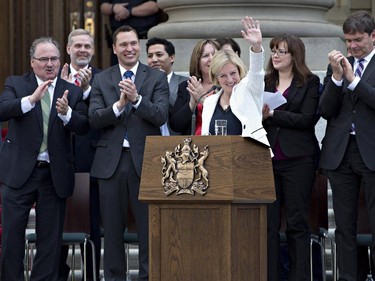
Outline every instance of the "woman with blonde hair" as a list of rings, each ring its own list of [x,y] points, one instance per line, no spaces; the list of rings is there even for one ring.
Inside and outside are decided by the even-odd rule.
[[[246,71],[245,65],[236,53],[231,50],[223,50],[216,52],[211,62],[210,73],[210,77],[213,83],[222,88],[217,94],[207,97],[204,103],[202,118],[202,135],[215,134],[215,120],[227,120],[227,134],[232,135],[239,135],[251,137],[263,143],[268,145],[265,131],[262,126],[262,112],[263,102],[264,80],[263,61],[264,63],[264,51],[262,47],[262,37],[259,22],[254,20],[250,17],[245,17],[242,22],[244,28],[241,32],[243,37],[250,45],[250,60],[249,71]]]

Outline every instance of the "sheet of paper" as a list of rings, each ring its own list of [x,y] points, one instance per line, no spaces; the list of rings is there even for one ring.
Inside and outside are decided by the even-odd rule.
[[[264,104],[268,104],[271,110],[272,110],[287,102],[287,101],[283,95],[279,92],[273,93],[275,92],[269,92],[265,91],[263,97],[263,102]]]

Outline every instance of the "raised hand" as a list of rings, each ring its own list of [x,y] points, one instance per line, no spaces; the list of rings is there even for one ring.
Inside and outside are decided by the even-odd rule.
[[[68,111],[69,108],[68,101],[67,97],[69,92],[68,90],[65,90],[63,96],[61,98],[57,98],[56,105],[56,109],[59,114],[66,115]]]
[[[333,73],[332,74],[335,79],[339,81],[342,79],[344,73],[343,66],[342,66],[345,61],[345,57],[341,52],[337,50],[332,50],[328,55],[329,62],[332,68]]]
[[[244,38],[245,39],[249,42],[252,47],[253,52],[261,52],[262,37],[262,33],[261,33],[259,21],[257,20],[254,21],[252,17],[246,17],[241,20],[244,30],[241,30],[241,33]]]
[[[54,81],[52,80],[48,80],[46,81],[45,81],[37,87],[37,88],[33,93],[33,94],[29,96],[29,100],[31,104],[35,104],[38,101],[42,99],[45,93],[48,89],[49,85]]]
[[[191,76],[189,80],[187,81],[188,85],[186,89],[190,94],[190,100],[189,104],[192,110],[194,108],[196,103],[204,92],[202,84],[201,79],[196,78],[195,76]]]
[[[69,64],[65,63],[61,71],[61,76],[60,74],[61,79],[62,79],[70,83],[75,83],[72,80],[72,76],[73,75],[69,74]]]

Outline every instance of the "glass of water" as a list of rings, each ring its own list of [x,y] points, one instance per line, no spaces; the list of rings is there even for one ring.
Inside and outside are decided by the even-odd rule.
[[[215,135],[227,135],[227,120],[215,120]]]

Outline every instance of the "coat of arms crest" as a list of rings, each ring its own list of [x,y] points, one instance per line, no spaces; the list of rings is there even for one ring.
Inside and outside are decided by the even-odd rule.
[[[163,165],[162,170],[162,178],[161,183],[164,189],[164,194],[169,195],[174,192],[177,194],[189,194],[194,195],[195,191],[203,196],[207,191],[209,184],[209,175],[203,164],[209,155],[208,146],[205,146],[203,151],[199,151],[199,147],[195,145],[191,146],[192,138],[187,138],[183,140],[183,145],[178,144],[174,151],[166,151],[165,156],[161,157],[161,161]]]

